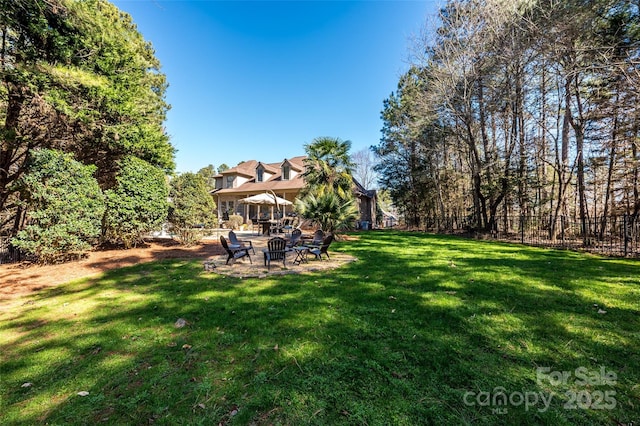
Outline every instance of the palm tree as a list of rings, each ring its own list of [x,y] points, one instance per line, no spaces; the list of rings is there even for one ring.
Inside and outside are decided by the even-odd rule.
[[[328,192],[335,192],[338,196],[344,200],[348,200],[352,198],[352,177],[351,172],[355,165],[351,160],[349,153],[351,145],[350,141],[344,141],[338,138],[322,137],[313,140],[312,143],[305,145],[305,149],[307,153],[307,157],[305,161],[306,170],[304,176],[307,186],[302,195],[304,196],[311,193],[316,194],[322,194]]]

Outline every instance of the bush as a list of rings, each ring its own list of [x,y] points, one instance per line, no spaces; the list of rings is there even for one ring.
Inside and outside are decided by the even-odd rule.
[[[214,213],[215,209],[215,203],[212,196],[209,193],[205,180],[199,175],[192,173],[185,173],[176,177],[171,181],[170,190],[171,205],[169,211],[169,220],[172,226],[172,230],[177,234],[179,240],[186,245],[190,245],[199,241],[204,231],[193,227],[201,225],[205,228],[212,227],[216,217]]]
[[[84,165],[75,160],[72,155],[52,150],[41,150],[33,153],[26,173],[18,183],[27,214],[27,226],[18,233],[11,243],[44,264],[79,256],[97,242],[100,235],[102,218],[105,210],[103,195],[93,174],[97,167]]]
[[[240,227],[243,223],[243,217],[239,215],[230,215],[228,220],[224,221],[224,223],[223,223],[226,228],[235,230],[240,228]]]
[[[353,198],[346,200],[339,197],[336,193],[330,192],[323,192],[316,195],[311,193],[304,197],[296,199],[296,211],[306,219],[310,220],[316,225],[321,227],[325,232],[332,233],[345,230],[352,228],[358,214],[358,210]]]
[[[103,231],[107,239],[113,239],[123,242],[125,248],[130,248],[137,242],[141,240],[142,233],[160,229],[167,217],[168,209],[168,190],[164,173],[158,168],[140,159],[131,156],[124,159],[120,165],[120,171],[116,177],[116,186],[112,189],[106,191],[106,211]]]

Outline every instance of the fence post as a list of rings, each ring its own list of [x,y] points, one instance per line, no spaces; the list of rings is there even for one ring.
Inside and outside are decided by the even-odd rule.
[[[521,244],[524,244],[524,224],[525,220],[524,219],[524,215],[521,215],[520,218]]]
[[[565,216],[563,215],[561,216],[560,216],[561,236],[561,244],[562,248],[565,248],[566,247],[565,242]]]

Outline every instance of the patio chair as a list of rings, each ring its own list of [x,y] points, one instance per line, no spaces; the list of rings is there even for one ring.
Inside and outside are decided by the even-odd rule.
[[[282,228],[281,228],[287,237],[289,237],[292,231],[295,229],[294,224],[294,220],[291,218],[286,218],[283,223]]]
[[[254,255],[255,251],[252,244],[252,241],[248,240],[239,240],[233,230],[232,230],[228,232],[229,241],[232,246],[247,247],[247,243]]]
[[[317,247],[311,248],[309,249],[309,253],[314,254],[316,258],[322,260],[322,254],[325,254],[327,257],[327,259],[331,259],[328,253],[328,248],[334,239],[333,234],[329,234],[328,236],[324,238],[321,245]]]
[[[324,238],[324,233],[322,229],[318,229],[314,232],[312,241],[306,245],[310,247],[318,247],[322,245]]]
[[[272,237],[267,243],[267,248],[263,249],[264,259],[264,263],[270,270],[270,265],[271,261],[278,261],[282,260],[284,266],[286,267],[286,255],[287,251],[289,251],[286,247],[286,240],[280,237]]]
[[[271,223],[269,231],[269,234],[278,234],[283,232],[282,226],[282,222],[283,223],[281,219],[274,219]]]
[[[226,262],[227,265],[230,259],[234,261],[243,257],[247,256],[252,264],[251,258],[249,254],[250,247],[244,247],[230,246],[224,236],[220,236],[220,241],[223,247],[226,251],[228,255]]]
[[[289,249],[300,244],[302,240],[302,232],[298,227],[291,232],[291,236],[286,245]]]

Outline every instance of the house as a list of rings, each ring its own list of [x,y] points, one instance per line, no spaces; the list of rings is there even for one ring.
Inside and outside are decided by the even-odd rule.
[[[376,222],[376,190],[367,190],[355,179],[353,179],[354,186],[353,188],[357,203],[358,206],[359,216],[358,228],[365,229],[370,229]]]
[[[286,159],[279,163],[265,163],[254,160],[246,161],[215,176],[215,189],[212,194],[216,197],[219,218],[233,214],[242,216],[245,222],[266,216],[270,219],[274,219],[278,213],[274,206],[265,206],[240,203],[238,200],[249,196],[273,191],[276,195],[292,203],[305,185],[302,175],[304,168],[303,160],[306,156],[298,156],[290,159]],[[292,206],[281,206],[283,218],[288,213],[293,211]]]
[[[238,201],[250,196],[267,192],[275,195],[293,203],[300,192],[306,185],[303,176],[305,169],[304,161],[307,156],[296,156],[277,163],[266,163],[255,160],[246,161],[215,176],[215,190],[211,193],[216,199],[219,219],[234,214],[242,216],[245,223],[259,219],[277,219],[279,207],[281,218],[293,212],[293,206],[279,206],[248,204]],[[357,199],[360,216],[360,223],[365,222],[372,224],[375,220],[376,191],[367,190],[354,179],[354,193]]]

